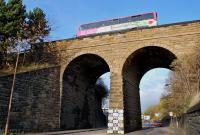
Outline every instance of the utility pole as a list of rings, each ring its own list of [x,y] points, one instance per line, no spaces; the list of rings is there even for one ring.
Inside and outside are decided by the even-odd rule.
[[[14,89],[16,77],[17,68],[18,66],[19,56],[19,52],[17,52],[17,57],[15,65],[14,73],[12,85],[10,96],[9,100],[9,104],[7,117],[5,129],[5,135],[8,135],[9,123],[10,119],[10,115],[12,103],[12,101]]]

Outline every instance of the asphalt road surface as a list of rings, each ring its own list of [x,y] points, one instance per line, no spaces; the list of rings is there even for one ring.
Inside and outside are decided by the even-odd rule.
[[[165,127],[161,127],[159,128],[151,128],[139,131],[131,132],[133,133],[129,133],[126,135],[185,135],[184,131],[180,129]]]
[[[126,134],[127,135],[185,135],[183,131],[181,129],[177,129],[166,127],[163,127],[159,128],[153,128],[137,131]],[[106,135],[106,130],[100,130],[98,131],[93,131],[87,132],[73,133],[70,135]]]
[[[125,134],[128,135],[185,135],[185,133],[180,129],[165,127],[162,127],[158,128],[151,128],[142,130],[129,133]],[[106,129],[99,129],[97,130],[93,129],[91,130],[79,130],[69,131],[65,131],[50,133],[34,134],[28,134],[31,135],[107,135],[106,133]]]

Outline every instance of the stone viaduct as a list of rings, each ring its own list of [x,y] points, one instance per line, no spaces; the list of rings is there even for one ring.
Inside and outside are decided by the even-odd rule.
[[[146,72],[154,68],[162,67],[170,69],[171,62],[176,58],[180,58],[184,55],[190,55],[197,45],[200,45],[200,21],[184,22],[164,25],[148,28],[142,28],[102,34],[84,37],[64,40],[50,42],[45,44],[51,44],[59,51],[59,62],[56,66],[18,74],[17,78],[13,104],[13,108],[11,118],[11,128],[15,128],[22,129],[28,132],[32,131],[36,132],[47,131],[75,129],[101,127],[107,125],[108,127],[107,133],[122,134],[136,130],[141,129],[141,115],[139,89],[139,84],[142,77]],[[108,120],[107,121],[101,110],[101,100],[103,93],[94,85],[97,79],[106,72],[111,72],[111,78],[110,101]],[[0,77],[0,109],[1,114],[0,119],[0,125],[2,129],[5,121],[8,100],[5,96],[8,92],[10,87],[8,84],[13,76]],[[35,80],[33,84],[31,80]]]

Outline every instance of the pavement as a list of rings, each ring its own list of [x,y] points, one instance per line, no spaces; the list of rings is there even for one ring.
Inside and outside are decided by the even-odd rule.
[[[128,135],[186,135],[182,129],[173,128],[167,127],[160,127],[158,128],[152,128],[144,129],[142,130],[129,133],[125,134]],[[53,132],[37,134],[25,134],[28,135],[107,135],[106,133],[106,129],[88,129],[84,130],[77,130],[67,131]]]

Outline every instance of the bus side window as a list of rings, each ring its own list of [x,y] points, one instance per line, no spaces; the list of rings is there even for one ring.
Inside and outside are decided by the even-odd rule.
[[[113,19],[112,21],[112,25],[119,24],[119,19]]]
[[[131,16],[130,21],[130,22],[134,22],[139,20],[139,16]]]
[[[125,17],[127,18],[121,18],[119,19],[119,23],[125,23],[130,22],[130,17]]]
[[[80,30],[85,30],[85,26],[83,24],[81,27],[80,25]]]
[[[105,26],[109,26],[112,25],[112,20],[108,20],[110,21],[106,21],[102,24]]]
[[[98,22],[93,24],[93,28],[98,28],[104,26],[104,22]]]
[[[137,21],[142,21],[143,19],[142,15],[139,15]]]

